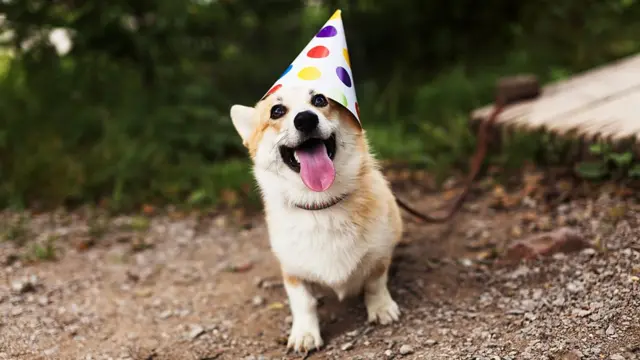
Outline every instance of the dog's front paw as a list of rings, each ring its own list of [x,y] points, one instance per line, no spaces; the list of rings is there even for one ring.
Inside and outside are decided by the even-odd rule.
[[[310,321],[295,321],[291,329],[291,333],[288,339],[287,349],[305,353],[314,350],[318,349],[323,346],[323,341],[320,335],[320,330],[318,324],[313,324],[313,321],[309,320]]]
[[[399,320],[400,312],[398,305],[388,294],[384,295],[380,294],[366,298],[366,304],[368,315],[368,322],[377,322],[383,325],[385,325],[393,322]]]

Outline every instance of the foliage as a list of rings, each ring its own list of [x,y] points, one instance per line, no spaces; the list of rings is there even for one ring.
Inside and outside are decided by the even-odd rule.
[[[107,203],[112,209],[127,209],[142,203],[178,203],[193,207],[222,202],[228,203],[257,198],[245,154],[228,118],[229,107],[235,103],[251,104],[260,97],[337,6],[342,8],[364,121],[373,146],[381,157],[406,160],[442,174],[464,164],[475,141],[467,126],[468,111],[491,100],[495,78],[520,71],[534,72],[544,80],[554,80],[639,50],[637,34],[640,29],[640,5],[634,0],[579,1],[567,0],[532,3],[497,0],[482,3],[471,0],[436,1],[346,0],[308,1],[211,1],[62,1],[32,0],[2,2],[0,12],[5,14],[0,30],[10,31],[0,56],[0,206],[53,206],[91,201]],[[493,160],[511,164],[529,156],[538,148],[534,141],[514,141],[510,157]],[[70,51],[60,54],[46,36],[52,29],[66,29],[73,39]]]
[[[608,176],[613,176],[618,178],[623,177],[640,177],[640,159],[634,159],[634,154],[629,151],[616,152],[607,143],[598,143],[593,145],[589,149],[590,153],[596,156],[596,159],[592,161],[584,161],[577,164],[576,169],[577,173],[584,178],[591,179],[601,179]]]

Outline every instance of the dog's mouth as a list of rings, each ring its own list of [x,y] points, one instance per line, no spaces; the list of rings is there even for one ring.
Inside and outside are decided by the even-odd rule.
[[[335,179],[335,168],[333,162],[336,152],[336,144],[335,133],[326,139],[312,138],[307,140],[295,147],[280,146],[280,153],[285,164],[295,172],[300,173],[303,183],[310,189],[314,191],[321,192],[327,190],[332,184]]]

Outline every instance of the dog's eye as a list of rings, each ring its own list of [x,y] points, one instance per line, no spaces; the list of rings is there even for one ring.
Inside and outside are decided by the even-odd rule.
[[[280,104],[276,104],[278,105],[274,105],[271,109],[270,114],[271,119],[276,119],[280,118],[285,115],[287,111],[286,107]]]
[[[323,107],[328,105],[328,101],[326,97],[325,96],[320,94],[317,94],[313,96],[311,100],[311,104],[316,107]]]

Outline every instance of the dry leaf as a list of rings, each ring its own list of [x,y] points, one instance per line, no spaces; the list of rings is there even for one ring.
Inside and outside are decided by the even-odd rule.
[[[150,215],[154,213],[155,212],[155,208],[153,205],[145,204],[142,207],[142,212],[146,215]]]
[[[279,310],[284,308],[285,307],[283,303],[279,302],[274,302],[270,304],[269,304],[267,308],[271,310]]]
[[[229,189],[225,189],[221,191],[221,197],[222,199],[228,206],[233,207],[238,203],[239,198],[237,192],[233,190]]]
[[[227,271],[229,272],[238,273],[246,272],[252,269],[253,265],[250,261],[246,263],[240,264],[232,264],[227,267]]]

